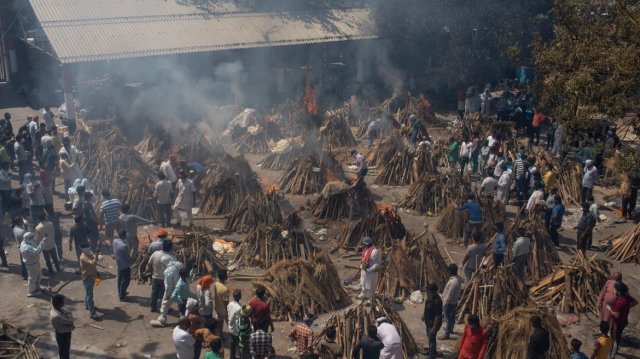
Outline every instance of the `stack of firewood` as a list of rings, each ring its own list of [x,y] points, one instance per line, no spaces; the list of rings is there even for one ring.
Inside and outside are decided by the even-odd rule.
[[[268,153],[270,149],[269,144],[269,140],[265,127],[260,125],[253,126],[250,126],[244,134],[234,141],[233,146],[236,151],[241,154],[248,153]]]
[[[381,142],[374,146],[371,150],[365,157],[366,161],[369,166],[383,166],[390,161],[397,152],[402,150],[405,146],[402,138],[399,133],[395,132],[388,137],[384,138]]]
[[[461,211],[457,210],[458,205],[452,204],[443,211],[437,225],[437,230],[449,238],[456,240],[460,240],[463,236],[463,230],[468,218],[468,211]],[[501,204],[490,198],[480,197],[480,202],[482,214],[482,237],[485,241],[492,237],[496,232],[496,224],[505,222],[505,208]]]
[[[462,180],[456,175],[445,176],[425,175],[409,187],[407,195],[399,202],[399,206],[406,209],[410,209],[420,213],[428,213],[432,215],[438,215],[448,206],[453,206],[471,193],[471,188],[468,182]],[[441,216],[445,222],[445,216]],[[446,221],[451,220],[447,216]],[[446,210],[451,212],[451,209]]]
[[[288,168],[276,181],[277,184],[284,193],[303,194],[303,195],[320,192],[329,181],[341,181],[345,179],[345,176],[341,166],[329,153],[324,152],[321,154],[311,153],[306,156],[298,157],[295,161],[291,162]]]
[[[319,314],[333,312],[350,304],[350,298],[343,288],[337,271],[326,252],[319,252],[314,257],[307,259],[283,260],[270,267],[261,279],[254,281],[254,285],[261,285],[265,287],[270,301],[271,310],[276,320],[302,320],[306,314]]]
[[[465,286],[461,295],[457,309],[457,319],[458,323],[463,323],[466,315],[471,314],[475,314],[482,318],[490,318],[495,319],[507,313],[515,307],[528,303],[528,298],[524,287],[524,283],[517,277],[513,268],[509,266],[496,267],[488,264],[488,258],[484,258],[482,263],[480,263],[479,268],[473,275],[471,281]]]
[[[215,160],[208,163],[206,169],[206,174],[202,182],[201,187],[203,199],[200,208],[206,213],[220,215],[230,213],[241,206],[246,197],[257,198],[262,195],[263,191],[257,177],[244,157],[240,156],[235,158],[226,153],[215,158]]]
[[[341,182],[331,182],[327,184],[318,198],[312,207],[312,212],[318,219],[329,219],[352,218],[360,217],[364,215],[369,211],[375,209],[375,203],[371,198],[371,194],[365,184],[364,180],[360,179],[353,185],[347,185]]]
[[[409,185],[418,179],[414,175],[414,167],[415,151],[407,147],[405,147],[397,152],[384,164],[382,169],[374,182],[379,185],[404,186]]]
[[[557,177],[558,194],[562,197],[564,205],[568,204],[579,205],[581,202],[581,180],[583,175],[582,166],[578,163],[567,160],[561,161],[548,152],[546,151],[539,151],[534,154],[539,169],[541,167],[543,175],[546,171],[546,168],[548,163],[552,164],[555,173]]]
[[[379,248],[383,248],[391,246],[397,241],[403,239],[407,235],[407,231],[402,222],[400,217],[394,209],[387,205],[383,205],[375,211],[370,211],[360,220],[356,221],[345,227],[338,241],[338,245],[343,248],[354,249],[358,248],[363,238],[368,236],[374,239]]]
[[[609,256],[617,261],[625,263],[631,262],[640,263],[640,224],[634,228],[626,232],[612,241],[612,247],[605,253]]]
[[[561,312],[570,313],[579,313],[590,312],[597,316],[601,309],[597,304],[599,293],[610,276],[610,263],[596,258],[595,255],[587,259],[582,252],[578,251],[574,260],[571,264],[558,266],[556,271],[544,278],[535,286],[530,289],[531,298],[537,303],[545,305],[558,305]]]
[[[345,120],[342,116],[334,116],[328,118],[325,126],[320,129],[320,140],[323,145],[330,149],[344,147],[353,147],[357,145],[357,142],[352,133]]]
[[[282,260],[305,259],[312,257],[317,250],[317,247],[312,237],[305,231],[297,227],[291,227],[283,225],[277,225],[275,226],[262,226],[251,231],[239,247],[235,256],[234,261],[240,264],[251,266],[258,266],[263,268],[267,268]]]
[[[39,337],[33,335],[27,330],[16,327],[3,320],[0,323],[0,357],[3,358],[30,359],[37,359],[41,358],[35,347]]]
[[[256,197],[246,196],[241,205],[233,210],[227,218],[225,229],[229,231],[233,231],[245,233],[263,225],[270,225],[282,222],[282,211],[277,201],[276,193],[259,194]]]
[[[355,307],[351,308],[345,312],[334,314],[327,322],[324,329],[316,338],[316,345],[322,337],[323,339],[326,328],[331,327],[335,327],[337,331],[337,337],[336,341],[341,345],[345,353],[352,353],[354,349],[362,339],[367,337],[367,327],[372,324],[375,325],[377,318],[384,317],[394,326],[400,335],[402,344],[403,354],[403,359],[408,359],[413,358],[421,351],[411,332],[400,316],[392,306],[387,302],[376,299],[373,308],[368,304],[362,303]]]

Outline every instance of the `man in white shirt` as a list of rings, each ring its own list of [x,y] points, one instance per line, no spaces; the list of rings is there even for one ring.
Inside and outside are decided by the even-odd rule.
[[[181,226],[181,216],[180,212],[182,211],[186,212],[189,222],[189,226],[193,226],[193,217],[192,210],[195,205],[196,199],[196,190],[194,184],[187,176],[186,172],[180,171],[178,180],[175,188],[177,195],[173,206],[173,210],[176,221],[175,227]]]
[[[535,182],[537,183],[534,183],[534,191],[527,202],[526,209],[529,214],[534,213],[539,206],[544,200],[544,193],[539,183]]]
[[[163,172],[158,172],[159,181],[155,185],[154,194],[154,198],[156,198],[158,206],[158,214],[159,218],[158,222],[160,223],[161,227],[169,227],[170,225],[172,214],[171,204],[172,200],[173,190],[172,182],[168,180]]]
[[[169,159],[166,161],[161,162],[160,166],[160,170],[171,183],[175,183],[178,179],[175,172],[175,169],[174,169],[177,165],[177,157],[174,155],[170,155]]]
[[[192,335],[187,332],[190,322],[188,318],[183,316],[178,319],[178,324],[173,330],[172,338],[176,349],[177,359],[194,359],[194,350],[195,340]]]
[[[380,353],[379,359],[399,359],[403,358],[402,341],[397,329],[389,322],[387,318],[381,317],[376,320],[378,337],[384,346]]]
[[[458,275],[458,267],[454,262],[448,266],[450,276],[451,276],[444,287],[442,299],[443,303],[443,313],[447,322],[444,336],[438,339],[449,340],[454,328],[456,319],[455,317],[457,306],[461,293],[461,279]]]
[[[530,245],[531,243],[529,238],[525,236],[526,232],[525,232],[524,228],[520,227],[516,229],[517,238],[512,247],[511,256],[510,260],[514,263],[516,274],[520,279],[525,280],[525,271],[528,258],[530,250]]]
[[[233,300],[227,305],[228,325],[228,331],[231,337],[232,341],[230,345],[230,359],[236,359],[239,348],[239,335],[238,322],[240,314],[242,307],[239,302],[241,298],[241,292],[239,289],[235,289],[232,294]]]
[[[508,203],[510,192],[511,185],[512,181],[512,171],[507,168],[502,173],[498,181],[497,200],[504,205]]]
[[[490,198],[493,198],[495,190],[498,185],[498,181],[492,176],[488,175],[483,181],[481,185],[481,188],[480,193]]]

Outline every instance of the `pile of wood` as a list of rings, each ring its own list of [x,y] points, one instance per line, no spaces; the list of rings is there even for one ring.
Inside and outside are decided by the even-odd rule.
[[[547,164],[551,163],[557,178],[558,193],[562,198],[564,205],[571,204],[579,206],[581,202],[581,182],[583,175],[582,167],[579,163],[567,160],[561,162],[555,157],[547,151],[539,151],[534,154],[538,167],[543,170],[540,173],[545,174]]]
[[[142,284],[146,283],[151,280],[152,273],[147,271],[147,265],[150,259],[150,255],[147,250],[138,250],[135,255],[132,262],[131,269],[131,276],[132,280],[137,281],[138,284]]]
[[[312,212],[316,218],[323,219],[357,218],[363,216],[369,211],[375,209],[375,203],[371,198],[371,194],[365,184],[364,180],[360,179],[353,185],[347,185],[342,182],[329,182],[323,189],[321,194],[312,207]]]
[[[362,139],[366,139],[367,137],[369,124],[373,121],[376,123],[372,134],[373,139],[381,139],[386,138],[394,132],[400,128],[400,124],[396,122],[393,118],[388,115],[384,115],[378,114],[378,116],[374,116],[370,113],[368,120],[361,123],[357,130],[356,137]]]
[[[246,233],[251,231],[260,226],[276,224],[282,222],[282,212],[277,200],[277,193],[272,192],[265,194],[260,194],[256,197],[246,196],[241,205],[233,210],[227,218],[225,230]]]
[[[324,336],[326,328],[331,327],[335,327],[337,331],[336,341],[341,345],[345,353],[351,353],[362,338],[367,337],[367,327],[370,325],[375,325],[377,318],[384,317],[388,319],[390,323],[394,325],[401,337],[404,359],[414,358],[421,351],[409,329],[395,309],[387,302],[376,299],[373,311],[371,305],[363,303],[344,312],[340,313],[335,313],[327,322],[323,331],[316,336],[316,342],[325,337]]]
[[[383,166],[390,161],[397,152],[402,150],[405,146],[402,138],[399,133],[395,132],[388,137],[384,138],[381,142],[374,146],[372,150],[365,156],[366,161],[369,166]]]
[[[406,239],[395,243],[387,252],[381,275],[378,276],[377,293],[381,293],[388,298],[407,298],[414,290],[423,290],[430,284],[435,282],[442,291],[448,279],[448,268],[437,247],[436,241],[430,241],[426,236],[422,235],[414,238],[410,236]]]
[[[221,269],[226,269],[226,261],[223,260],[220,254],[213,249],[213,240],[208,236],[198,232],[187,232],[181,235],[174,236],[172,240],[177,249],[174,252],[177,259],[187,268],[194,269],[197,276],[208,274],[213,271],[217,271]]]
[[[194,127],[186,128],[178,126],[169,131],[166,130],[160,126],[152,124],[147,124],[142,139],[133,147],[150,163],[154,163],[158,160],[166,160],[172,154],[176,154],[179,160],[183,160],[187,162],[196,161],[204,164],[216,154],[223,152],[223,148],[213,146],[201,131]]]
[[[283,260],[270,267],[261,279],[254,281],[254,285],[261,285],[265,287],[270,301],[271,310],[275,320],[287,320],[291,321],[302,320],[307,313],[319,314],[333,312],[350,304],[351,300],[343,288],[337,271],[326,252],[322,251],[317,253],[314,257],[307,259]]]
[[[425,175],[415,182],[409,187],[407,195],[399,202],[399,206],[403,208],[413,210],[422,214],[427,213],[434,215],[440,214],[444,210],[450,212],[455,209],[455,204],[472,192],[468,182],[462,181],[458,175],[446,175],[442,176],[432,175]],[[442,216],[443,220],[446,216]]]
[[[39,337],[33,335],[27,330],[16,327],[4,321],[0,321],[0,358],[33,359],[37,359],[41,358],[35,347]]]
[[[485,359],[498,358],[526,358],[529,339],[533,331],[530,320],[535,314],[542,318],[542,326],[550,332],[550,348],[546,354],[546,358],[563,359],[569,359],[568,343],[560,325],[553,311],[544,308],[524,307],[514,309],[507,314],[492,323],[488,329],[487,349],[484,357]]]
[[[459,302],[457,310],[457,323],[463,323],[467,314],[475,314],[482,318],[496,319],[501,316],[507,313],[514,308],[528,303],[528,298],[524,287],[524,283],[517,277],[512,267],[496,267],[488,264],[488,258],[485,258],[478,269],[473,275],[471,280],[463,289]]]
[[[378,248],[384,248],[392,246],[395,242],[406,237],[407,231],[396,211],[388,205],[383,205],[374,211],[368,211],[363,219],[356,221],[345,227],[338,241],[338,245],[343,248],[352,249],[359,248],[363,238],[367,236],[373,238]]]
[[[626,232],[612,241],[612,247],[605,253],[609,256],[617,261],[624,263],[633,262],[640,263],[640,224],[634,228]]]
[[[437,230],[449,238],[456,240],[460,240],[463,236],[463,230],[468,218],[468,211],[457,211],[457,205],[453,204],[443,211],[437,225]],[[504,223],[505,219],[505,207],[491,198],[481,197],[479,201],[481,206],[482,215],[483,219],[482,224],[482,236],[485,241],[492,237],[496,232],[496,223]]]
[[[357,145],[357,142],[352,133],[345,119],[341,116],[333,116],[328,119],[325,126],[320,129],[320,140],[323,145],[324,146],[330,149],[344,147],[353,147]]]
[[[531,298],[536,302],[546,306],[551,305],[558,306],[560,311],[566,313],[578,313],[591,312],[598,317],[600,309],[597,304],[599,293],[610,276],[610,263],[604,260],[596,259],[595,255],[587,259],[582,252],[578,251],[574,260],[570,265],[560,265],[556,272],[544,278],[535,286],[530,289]]]
[[[407,147],[406,147],[396,152],[384,166],[375,180],[374,183],[380,185],[401,186],[405,186],[410,184],[417,180],[417,176],[414,173],[414,165],[415,151]]]
[[[300,194],[304,195],[320,192],[329,181],[341,181],[345,179],[345,176],[341,166],[330,154],[324,152],[320,155],[314,153],[298,158],[290,164],[288,168],[276,181],[276,183],[284,193]]]
[[[295,99],[290,99],[282,103],[278,106],[272,109],[265,117],[277,122],[283,135],[287,137],[294,137],[309,133],[309,132],[318,127],[313,115],[310,114],[305,107],[304,100],[304,95]]]
[[[419,143],[416,149],[414,164],[414,177],[419,178],[424,175],[428,174],[432,175],[440,173],[440,168],[444,167],[448,167],[448,146],[442,142],[437,142],[431,145],[424,141]]]
[[[333,108],[326,111],[323,116],[325,120],[337,117],[342,117],[350,127],[357,127],[367,120],[367,116],[369,111],[369,107],[367,102],[353,95],[346,101],[338,107]]]
[[[205,175],[201,185],[201,194],[203,197],[200,207],[205,213],[218,215],[230,213],[241,206],[247,197],[258,198],[263,195],[263,190],[255,174],[246,160],[243,156],[233,157],[226,153],[216,157],[214,161],[210,161],[206,166]]]
[[[276,144],[276,148],[272,148],[264,159],[260,162],[259,166],[264,169],[275,170],[283,170],[289,167],[292,162],[299,158],[307,155],[301,143],[302,137],[291,139],[283,139]]]
[[[248,127],[247,131],[235,140],[232,147],[240,154],[251,153],[268,153],[270,149],[268,136],[265,127],[258,125]]]
[[[527,264],[527,272],[530,279],[537,281],[554,272],[557,265],[561,263],[558,251],[548,234],[544,226],[544,222],[540,216],[536,215],[525,219],[517,219],[507,231],[508,242],[512,243],[516,240],[515,229],[521,227],[525,229],[526,234],[531,242],[530,252]]]
[[[458,241],[463,237],[463,233],[468,217],[468,213],[457,210],[458,204],[452,203],[440,212],[440,217],[436,225],[436,230],[444,235],[448,238]]]
[[[258,266],[262,268],[267,268],[272,266],[282,260],[305,259],[312,257],[317,252],[317,247],[312,237],[305,231],[296,227],[281,225],[275,226],[262,226],[251,231],[237,249],[234,262],[242,265],[253,266]]]
[[[221,145],[212,145],[203,134],[196,134],[190,133],[181,138],[181,141],[174,141],[175,145],[173,146],[171,151],[176,154],[179,160],[183,160],[188,163],[194,161],[204,164],[213,159],[213,157],[225,154],[224,149]]]

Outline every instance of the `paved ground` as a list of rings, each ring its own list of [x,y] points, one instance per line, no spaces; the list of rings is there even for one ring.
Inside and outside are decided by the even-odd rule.
[[[102,316],[100,321],[91,321],[83,304],[84,291],[75,273],[75,254],[65,251],[64,272],[53,279],[44,277],[44,285],[56,288],[67,280],[73,280],[61,291],[68,297],[67,306],[74,314],[77,322],[72,341],[72,357],[83,358],[176,358],[171,338],[171,327],[177,318],[174,309],[167,328],[159,329],[151,327],[148,323],[157,316],[149,312],[147,300],[151,286],[134,284],[129,288],[130,298],[126,303],[119,302],[116,295],[114,261],[106,255],[99,268],[104,280],[95,290],[95,302]],[[10,269],[0,269],[0,311],[0,316],[10,322],[29,328],[34,334],[42,336],[37,345],[42,358],[56,358],[56,347],[48,317],[50,306],[47,298],[26,298],[26,282],[19,276],[18,254],[14,241],[4,240],[10,264]],[[597,327],[597,319],[590,316],[584,316],[574,325],[564,325],[571,319],[560,315],[560,320],[569,339],[574,336],[583,340],[585,350],[590,353],[593,339],[592,334]],[[426,345],[423,323],[419,320],[423,306],[407,302],[397,308],[420,345]],[[379,200],[394,204],[405,195],[406,188],[396,187],[381,187],[373,185],[373,178],[368,178],[369,186]],[[436,219],[399,211],[403,222],[409,230],[418,233],[423,231],[425,223],[433,226]],[[290,355],[286,350],[291,346],[286,336],[291,326],[286,322],[276,323],[274,341],[278,354]],[[640,276],[636,265],[614,265],[622,271],[626,282],[630,284],[633,294],[638,296],[640,285]],[[595,233],[595,241],[632,229],[633,224],[613,225],[604,223],[598,226]],[[461,263],[464,251],[462,247],[436,233],[440,247],[446,246],[455,262]],[[564,238],[561,255],[566,262],[574,253],[574,231],[567,229],[561,232]],[[263,170],[255,165],[262,156],[246,156],[262,180],[271,184],[280,172]],[[67,245],[67,231],[71,225],[71,217],[64,213],[62,198],[56,198],[55,209],[63,213],[61,224],[63,228],[65,249]],[[353,274],[353,270],[345,268],[345,264],[354,264],[354,259],[345,259],[338,255],[333,258],[343,280]],[[242,289],[244,296],[243,303],[250,299],[250,282],[234,280],[235,272],[230,275],[229,287]],[[322,247],[331,248],[335,237],[341,230],[342,223],[334,223],[328,229],[329,233],[324,241],[318,241]],[[619,352],[621,357],[640,358],[640,346],[633,340]],[[455,341],[439,342],[439,348],[445,352],[445,358],[453,358]],[[14,115],[14,125],[33,110],[27,108],[12,109],[1,111],[11,111]],[[304,205],[310,196],[287,196],[293,208]],[[625,333],[629,339],[640,338],[638,327],[631,324]],[[302,212],[307,227],[315,227],[313,219],[308,212]],[[323,315],[314,324],[318,332],[330,315]],[[631,323],[638,323],[640,312],[637,308],[632,311]],[[238,272],[256,274],[262,272],[253,268],[241,268]],[[613,190],[596,189],[596,199]],[[4,238],[11,238],[7,228],[3,229]],[[211,226],[221,226],[221,223],[207,223]],[[603,212],[612,219],[614,213]],[[455,331],[460,332],[463,326],[458,326]],[[61,192],[61,183],[56,187]]]

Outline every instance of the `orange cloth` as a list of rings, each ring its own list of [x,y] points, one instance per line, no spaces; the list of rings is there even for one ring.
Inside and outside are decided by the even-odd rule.
[[[474,330],[466,323],[462,337],[458,359],[479,359],[483,358],[486,350],[487,339],[487,335],[484,329],[480,326]]]
[[[205,275],[200,279],[198,283],[204,291],[205,290],[210,288],[210,287],[214,282],[213,278],[209,275]]]
[[[539,127],[542,123],[545,117],[545,115],[538,111],[536,111],[533,118],[532,122],[532,126],[535,127]]]

